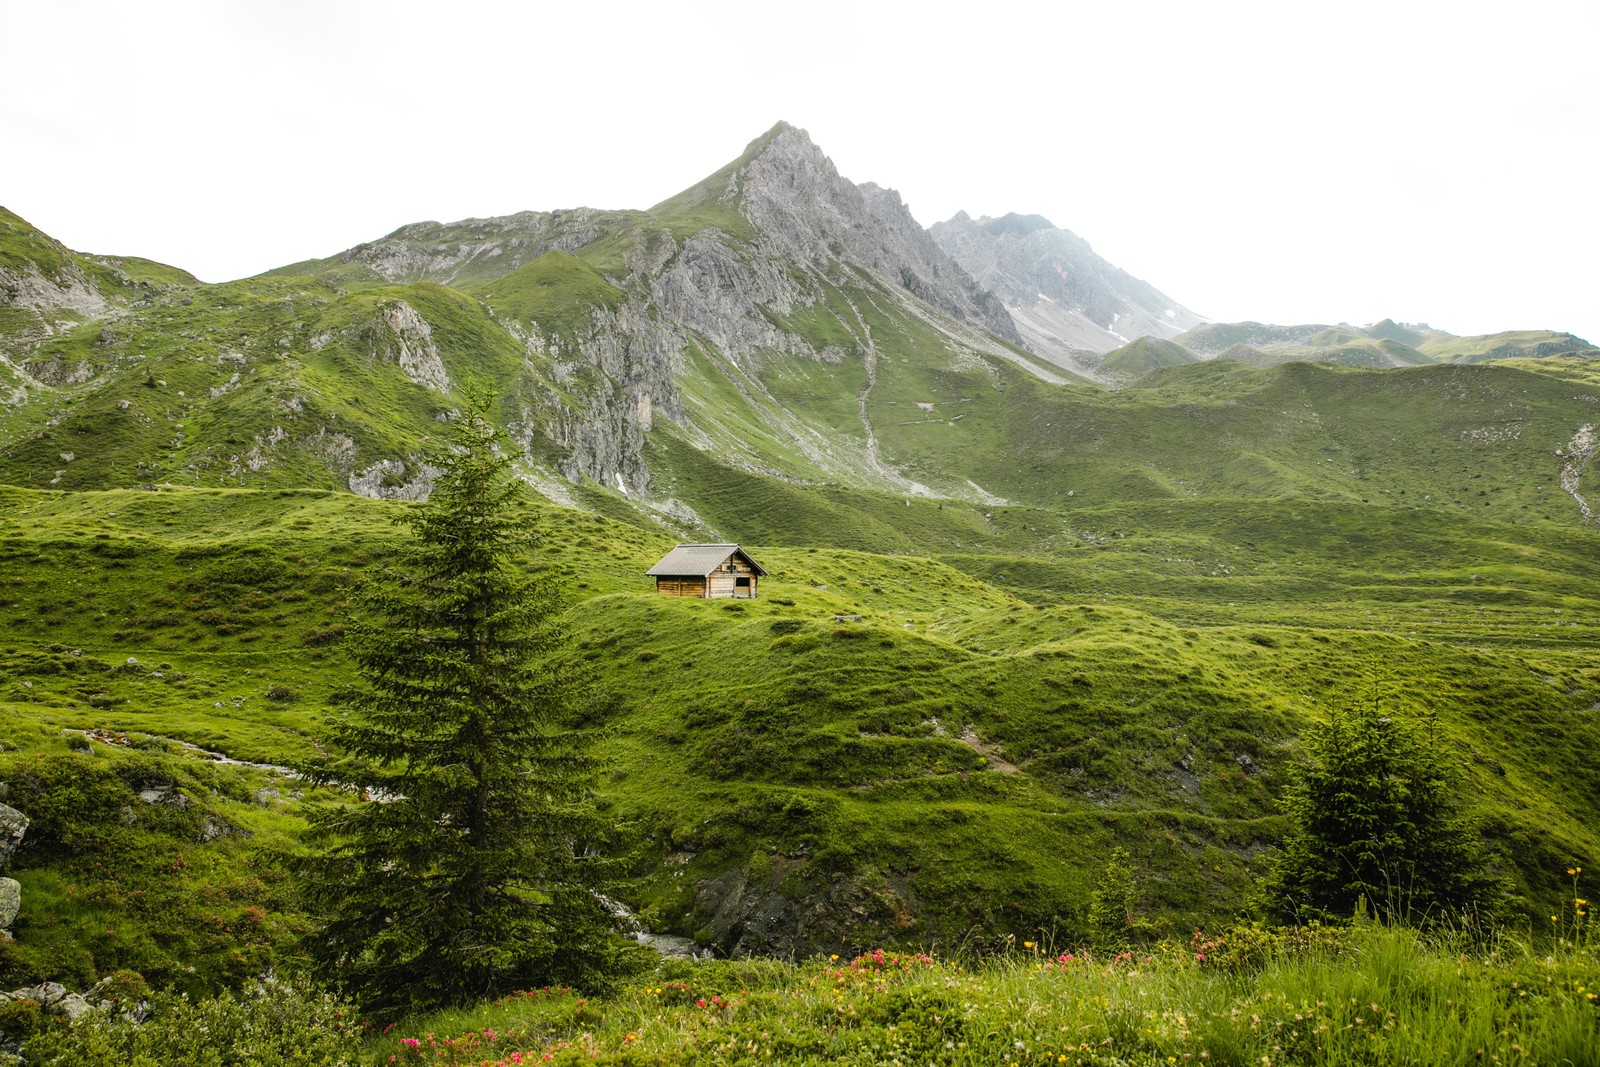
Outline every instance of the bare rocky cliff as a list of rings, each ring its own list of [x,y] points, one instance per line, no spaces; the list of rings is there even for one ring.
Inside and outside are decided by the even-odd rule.
[[[983,287],[999,297],[1031,350],[1077,372],[1094,375],[1100,356],[1147,335],[1168,340],[1205,321],[1202,317],[1097,255],[1086,241],[1038,216],[1011,214],[998,218],[973,219],[963,212],[930,228],[931,238]]]
[[[527,211],[508,216],[466,220],[445,224],[429,221],[407,224],[380,239],[356,246],[328,259],[297,264],[270,272],[274,274],[311,273],[346,267],[364,268],[387,281],[402,284],[427,281],[454,286],[505,275],[552,250],[571,252],[588,245],[639,213],[578,208],[547,212]]]
[[[896,191],[870,183],[857,185],[844,178],[803,130],[781,123],[763,139],[765,144],[743,169],[741,188],[746,216],[761,235],[764,255],[779,259],[798,259],[822,270],[839,264],[866,267],[891,284],[899,285],[956,320],[976,324],[1019,345],[1022,340],[1010,316],[953,261],[918,224]]]
[[[652,496],[651,474],[643,462],[644,435],[660,417],[680,425],[697,445],[740,467],[785,477],[794,473],[765,468],[712,422],[695,416],[679,391],[686,352],[697,351],[824,475],[917,489],[879,459],[833,449],[765,390],[762,373],[774,359],[834,363],[875,358],[867,318],[845,293],[871,291],[881,313],[910,315],[947,335],[950,350],[1016,359],[1022,336],[1001,302],[983,289],[934,242],[893,190],[846,180],[804,131],[781,122],[721,171],[648,211],[607,212],[584,208],[448,223],[417,223],[331,258],[276,272],[364,270],[393,283],[432,282],[466,288],[495,308],[490,283],[555,250],[591,258],[621,295],[617,306],[592,309],[586,324],[556,336],[541,324],[495,315],[530,353],[553,358],[556,392],[532,396],[513,429],[532,455],[541,452],[541,438],[557,446],[560,476],[589,479],[634,495]],[[403,333],[419,342],[400,349],[401,362],[412,379],[439,389],[446,372],[428,353],[426,324],[406,320]],[[795,324],[821,317],[834,319],[834,327],[809,331]]]

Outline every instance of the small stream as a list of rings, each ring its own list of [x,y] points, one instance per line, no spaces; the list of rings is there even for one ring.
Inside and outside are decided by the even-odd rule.
[[[638,942],[653,949],[660,955],[667,958],[700,959],[710,958],[713,954],[712,950],[690,938],[675,935],[654,933],[643,929],[637,917],[628,906],[604,894],[596,893],[597,897],[617,921],[620,928]]]

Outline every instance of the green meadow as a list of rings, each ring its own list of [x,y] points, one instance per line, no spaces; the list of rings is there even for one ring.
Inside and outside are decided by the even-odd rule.
[[[0,991],[48,981],[156,991],[159,1013],[140,1038],[91,1026],[57,1035],[35,1010],[0,1005],[0,1030],[42,1063],[167,1062],[185,1033],[233,1033],[244,1050],[274,1018],[309,1043],[283,1062],[1281,1063],[1594,1063],[1596,963],[1578,868],[1600,868],[1600,555],[1589,505],[1600,375],[1575,338],[1538,332],[1462,339],[1385,324],[1362,331],[1225,324],[1190,332],[1228,357],[1194,362],[1174,346],[1143,342],[1107,359],[1120,389],[1034,375],[1035,358],[972,332],[860,264],[777,262],[741,208],[741,181],[764,139],[728,168],[647,212],[585,212],[409,227],[351,253],[215,287],[146,261],[83,256],[0,214],[0,266],[78,277],[107,303],[101,316],[0,307],[0,798],[33,820],[6,872],[23,886],[13,941],[0,941]],[[360,803],[351,790],[312,790],[285,768],[316,757],[356,675],[343,639],[406,536],[399,520],[427,488],[429,452],[471,382],[492,382],[531,491],[518,512],[539,540],[523,566],[550,581],[588,690],[570,725],[588,728],[604,768],[593,801],[629,844],[618,899],[641,930],[691,941],[716,961],[658,961],[610,990],[543,990],[370,1034],[335,1000],[290,981],[249,1002],[240,991],[268,970],[299,981],[307,914],[286,871],[303,846],[307,803]],[[1310,729],[1357,704],[1413,723],[1448,765],[1505,897],[1502,925],[1410,912],[1405,893],[1290,931],[1252,927]],[[734,353],[672,318],[654,288],[692,240],[735,281],[760,274],[782,299],[725,312],[760,341]],[[759,600],[695,601],[657,596],[645,571],[679,541],[738,541],[766,570]],[[1114,870],[1131,870],[1124,939],[1109,943],[1094,911]]]
[[[572,653],[593,671],[585,717],[609,766],[600,801],[637,842],[627,902],[649,930],[695,938],[722,951],[798,958],[890,946],[990,950],[1019,937],[1088,938],[1087,900],[1114,847],[1127,849],[1141,874],[1139,908],[1159,936],[1249,915],[1249,892],[1282,828],[1274,800],[1294,766],[1300,734],[1334,708],[1366,700],[1426,722],[1464,771],[1463,790],[1528,930],[1562,900],[1566,868],[1594,853],[1600,672],[1593,666],[1595,562],[1582,537],[1549,525],[1514,533],[1503,524],[1396,510],[1385,537],[1372,536],[1371,508],[1347,502],[1153,502],[1056,517],[1028,508],[973,507],[772,484],[766,521],[851,519],[860,548],[745,542],[771,574],[753,602],[660,599],[642,572],[673,543],[660,529],[543,504],[527,506],[542,541],[529,565],[563,589]],[[297,830],[296,784],[269,770],[219,767],[172,744],[178,740],[265,765],[306,758],[351,671],[339,647],[353,591],[383,568],[401,537],[393,518],[409,505],[312,490],[157,489],[67,493],[6,488],[3,496],[0,713],[12,724],[0,763],[6,781],[36,762],[105,786],[101,818],[165,810],[127,797],[165,782],[248,832],[200,843],[155,825],[139,857],[205,857],[212,871],[269,873]],[[83,981],[127,965],[165,977],[193,952],[185,941],[164,948],[151,916],[131,904],[144,876],[105,857],[71,860],[72,874],[104,888],[67,888],[62,856],[40,845],[14,862],[25,900],[15,942],[0,951],[11,984],[58,975],[67,958]],[[216,921],[230,927],[245,908],[275,906],[283,921],[261,935],[267,945],[298,928],[288,889],[264,877],[261,898],[218,897]],[[217,961],[184,985],[215,988],[241,973]],[[127,738],[128,748],[83,739],[85,729]],[[115,832],[80,854],[131,847]],[[905,544],[921,523],[927,555]]]

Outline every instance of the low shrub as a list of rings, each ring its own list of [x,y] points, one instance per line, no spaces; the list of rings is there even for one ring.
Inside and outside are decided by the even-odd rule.
[[[147,1021],[137,1025],[101,1011],[73,1023],[50,1021],[23,1046],[29,1067],[124,1067],[129,1064],[171,1067],[208,1067],[225,1062],[231,1067],[352,1067],[361,1062],[362,1030],[351,1007],[330,994],[297,982],[258,983],[242,994],[225,993],[214,998],[193,1001],[181,996],[160,999]]]

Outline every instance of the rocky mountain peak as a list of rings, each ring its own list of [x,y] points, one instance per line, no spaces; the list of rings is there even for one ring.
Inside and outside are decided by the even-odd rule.
[[[1087,241],[1035,214],[1012,213],[996,218],[986,216],[975,220],[963,211],[930,229],[933,240],[981,286],[994,293],[1002,302],[1031,350],[1077,372],[1095,377],[1102,355],[1147,335],[1168,339],[1204,321],[1202,317],[1097,255]]]
[[[767,255],[796,259],[823,270],[841,262],[861,265],[899,284],[923,300],[959,320],[973,322],[1017,344],[1022,340],[1005,309],[942,251],[912,215],[897,191],[868,182],[858,185],[843,176],[803,129],[781,123],[752,143],[734,169],[727,190],[740,196],[744,215],[760,235]]]
[[[798,187],[828,185],[839,181],[840,177],[833,163],[811,139],[807,131],[782,121],[749,144],[738,168],[748,177],[758,174],[777,180],[786,180]]]
[[[1041,231],[1057,229],[1049,220],[1040,215],[1034,214],[1024,215],[1016,213],[1010,213],[997,219],[986,219],[982,228],[993,237],[1000,237],[1009,235],[1022,236]],[[965,212],[959,212],[957,218],[965,218]]]

